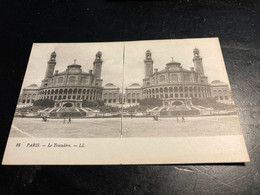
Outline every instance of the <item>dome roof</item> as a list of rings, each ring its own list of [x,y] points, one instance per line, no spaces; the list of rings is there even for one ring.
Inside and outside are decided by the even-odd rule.
[[[172,61],[166,64],[166,66],[180,66],[182,64],[173,60],[175,59],[172,58]]]
[[[106,88],[119,88],[117,86],[112,83],[108,83],[103,87]]]
[[[141,88],[141,87],[138,83],[135,83],[131,84],[131,85],[126,88],[128,89],[132,89]]]
[[[79,65],[74,62],[74,64],[70,65],[67,66],[67,71],[68,69],[69,74],[77,74],[81,73],[81,65]]]
[[[217,86],[220,85],[227,85],[227,83],[225,83],[219,80],[215,80],[211,82],[211,85]]]
[[[38,85],[36,84],[32,84],[26,87],[24,88],[27,89],[38,89]]]

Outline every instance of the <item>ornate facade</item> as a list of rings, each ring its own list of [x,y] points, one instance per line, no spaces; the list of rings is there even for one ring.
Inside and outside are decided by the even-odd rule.
[[[132,84],[125,89],[125,103],[129,104],[130,105],[137,105],[139,104],[141,99],[142,99],[142,90],[141,86],[138,83],[134,83]]]
[[[231,93],[231,92],[229,88],[228,84],[225,83],[218,80],[215,80],[211,82],[211,90],[212,98],[213,96],[216,100],[216,101],[220,103],[233,104]]]
[[[31,105],[35,102],[34,101],[38,99],[38,94],[39,88],[36,84],[32,84],[23,89],[22,93],[19,98],[18,103],[19,106],[26,106]]]
[[[211,97],[210,85],[208,84],[208,80],[204,73],[202,59],[199,54],[199,51],[196,47],[193,52],[194,54],[193,60],[194,64],[194,67],[192,67],[188,70],[182,67],[180,63],[173,60],[165,65],[167,66],[163,70],[159,71],[155,68],[153,72],[153,65],[152,54],[148,49],[146,52],[146,57],[144,61],[145,65],[145,77],[143,80],[142,94],[142,98],[159,98],[163,100],[164,105],[172,105],[176,101],[180,101],[183,103],[191,103],[191,98],[204,98]]]
[[[105,104],[110,105],[116,105],[120,103],[121,103],[122,99],[121,101],[120,92],[120,88],[111,83],[109,83],[105,85],[103,89],[103,94],[102,98]]]
[[[78,65],[75,59],[73,64],[67,66],[67,68],[64,72],[55,71],[56,61],[56,53],[52,52],[48,62],[45,76],[41,83],[40,87],[34,84],[24,88],[19,99],[19,105],[32,105],[35,100],[40,99],[50,99],[55,101],[55,107],[71,106],[76,107],[81,107],[83,100],[103,100],[108,105],[117,106],[123,103],[127,106],[138,105],[141,99],[150,98],[158,98],[162,99],[165,106],[169,105],[171,106],[176,104],[191,105],[191,98],[202,98],[215,97],[218,102],[227,103],[231,103],[231,93],[227,84],[220,81],[213,81],[210,85],[204,71],[202,60],[198,48],[193,49],[193,59],[194,67],[191,67],[189,70],[182,67],[181,63],[177,62],[172,58],[171,62],[167,63],[165,68],[159,71],[153,68],[153,62],[151,50],[146,51],[144,60],[145,72],[145,76],[142,87],[137,82],[125,88],[125,94],[120,93],[120,88],[111,83],[106,84],[103,88],[101,79],[102,67],[102,54],[99,50],[96,55],[93,64],[93,71],[85,72],[82,70],[81,65]]]
[[[38,98],[32,100],[40,99],[50,99],[55,101],[55,107],[69,106],[80,107],[82,100],[102,100],[102,81],[101,77],[102,63],[102,54],[99,50],[96,55],[96,57],[93,63],[93,71],[85,72],[82,70],[81,65],[76,64],[76,60],[74,60],[74,64],[68,65],[66,70],[60,73],[57,69],[54,73],[56,62],[56,53],[52,52],[49,60],[47,66],[45,77],[42,81],[40,88],[34,88],[33,94]],[[23,90],[20,98],[19,103],[23,104],[25,102],[32,105],[33,101],[31,100],[29,103],[29,96],[32,96],[32,94],[28,92],[28,87]]]

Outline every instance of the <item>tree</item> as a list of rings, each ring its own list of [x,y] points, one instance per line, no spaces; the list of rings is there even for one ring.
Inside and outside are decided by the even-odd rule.
[[[37,106],[48,107],[53,107],[54,105],[54,101],[49,99],[40,99],[35,101],[34,100],[33,106]]]
[[[201,99],[197,98],[192,98],[192,104],[197,105],[204,105],[215,104],[216,103],[216,99],[214,98],[205,98]]]
[[[140,105],[143,106],[155,106],[153,107],[158,106],[162,106],[162,100],[158,98],[146,98],[148,99],[144,99],[140,101]]]
[[[97,107],[104,106],[104,101],[100,100],[95,101],[93,100],[94,101],[83,100],[82,105],[82,107]]]

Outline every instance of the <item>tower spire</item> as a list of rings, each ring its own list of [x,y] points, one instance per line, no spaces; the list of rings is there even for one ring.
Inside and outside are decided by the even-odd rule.
[[[47,68],[46,70],[45,79],[52,77],[53,75],[56,63],[56,53],[57,52],[53,51],[50,56],[50,60],[48,62]]]
[[[99,51],[96,53],[96,57],[93,63],[93,72],[95,76],[99,79],[101,78],[102,66],[103,60],[101,59],[102,55],[102,53],[103,52]]]
[[[150,50],[147,50],[145,53],[146,58],[145,58],[144,62],[145,64],[145,77],[147,78],[151,76],[152,76],[153,72],[153,65],[152,54]]]
[[[193,56],[193,61],[195,69],[196,72],[200,75],[204,76],[204,72],[202,60],[202,57],[200,57],[200,53],[198,48],[196,48],[193,50],[194,58]]]

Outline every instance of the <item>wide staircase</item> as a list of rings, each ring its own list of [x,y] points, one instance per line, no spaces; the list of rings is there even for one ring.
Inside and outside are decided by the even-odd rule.
[[[212,110],[213,109],[208,108],[198,105],[194,106],[196,105],[191,105],[192,108],[196,110],[201,114],[199,115],[207,115],[211,114]]]
[[[94,117],[98,115],[99,111],[95,110],[94,110],[90,108],[84,107],[86,108],[81,108],[79,109],[85,113],[87,117]]]
[[[62,108],[48,108],[42,111],[42,112],[44,115],[48,115],[50,117],[56,117],[60,118],[69,117],[85,117],[86,115],[86,113],[80,109],[72,107],[64,107]]]
[[[169,116],[189,115],[199,115],[200,113],[199,111],[195,109],[190,106],[184,105],[172,106],[174,105],[170,105],[168,106],[155,107],[155,108],[150,110],[150,111],[152,115]]]
[[[61,108],[47,108],[42,111],[41,110],[42,115],[48,116],[51,117],[63,118],[66,117],[96,117],[98,115],[99,111],[88,108],[83,108],[67,107],[63,107]]]

